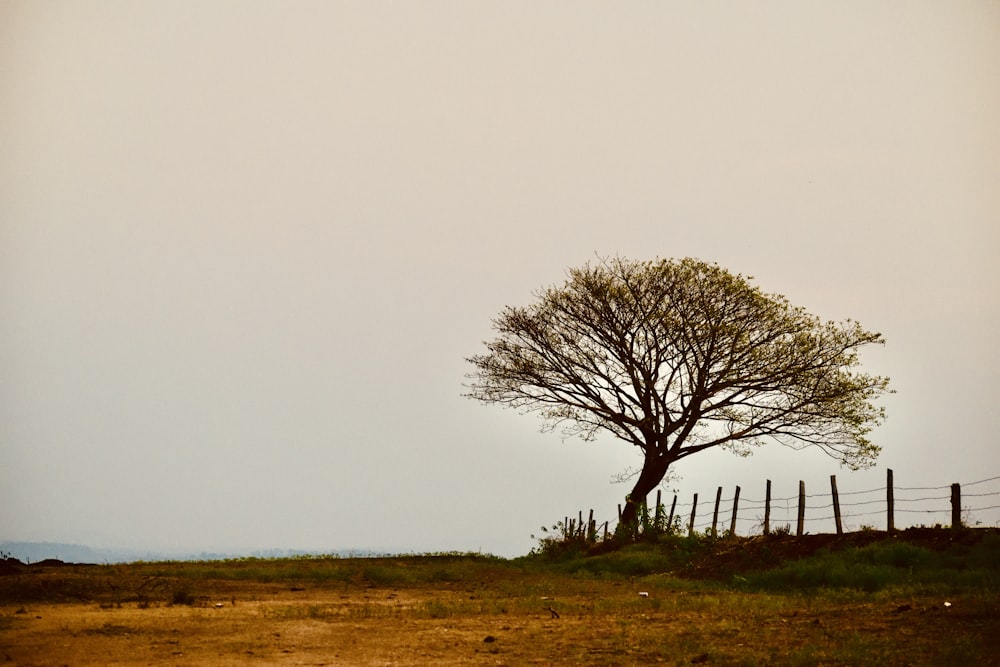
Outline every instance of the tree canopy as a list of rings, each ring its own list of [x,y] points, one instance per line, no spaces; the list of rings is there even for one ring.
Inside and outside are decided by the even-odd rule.
[[[644,460],[629,497],[640,501],[661,482],[672,464],[700,451],[719,446],[743,454],[768,440],[796,448],[815,446],[854,469],[872,465],[880,449],[866,437],[885,417],[885,410],[873,402],[888,390],[888,379],[859,372],[858,350],[868,343],[884,344],[882,334],[870,332],[854,321],[824,322],[779,295],[764,293],[745,277],[696,259],[638,261],[616,258],[570,270],[565,284],[536,292],[533,305],[506,308],[492,321],[497,337],[485,343],[487,352],[470,357],[469,398],[540,414],[545,430],[560,428],[567,435],[591,439],[603,431],[639,448]],[[627,502],[622,523],[635,521],[636,506]]]

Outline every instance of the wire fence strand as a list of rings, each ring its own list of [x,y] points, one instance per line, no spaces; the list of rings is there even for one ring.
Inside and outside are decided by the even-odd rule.
[[[845,519],[861,530],[873,529],[872,524],[881,524],[898,529],[923,525],[919,521],[928,517],[952,517],[952,527],[982,525],[981,514],[1000,509],[1000,505],[983,499],[1000,498],[1000,475],[971,482],[938,486],[892,486],[890,494],[888,484],[892,479],[892,471],[888,471],[887,487],[853,491],[818,493],[777,497],[766,499],[740,497],[737,505],[735,492],[724,499],[721,494],[697,494],[697,506],[693,495],[691,501],[683,501],[676,492],[672,498],[660,496],[660,507],[646,506],[646,522],[657,521],[662,528],[668,520],[668,512],[673,509],[671,529],[698,532],[726,533],[731,526],[737,527],[736,533],[757,534],[774,530],[789,532],[792,524],[796,524],[796,532],[831,532],[835,530],[849,532],[853,525],[844,526]],[[995,489],[977,488],[975,493],[964,493],[962,489],[991,483]],[[901,524],[895,521],[897,514],[915,518]],[[609,529],[616,521],[594,521]],[[590,526],[575,525],[575,531],[593,530]],[[977,499],[975,507],[965,503],[971,498]],[[864,499],[864,495],[878,493],[879,497]],[[948,490],[949,494],[925,493]],[[563,526],[567,535],[570,526]],[[995,520],[994,525],[1000,526],[1000,520]],[[800,511],[803,518],[799,526]]]

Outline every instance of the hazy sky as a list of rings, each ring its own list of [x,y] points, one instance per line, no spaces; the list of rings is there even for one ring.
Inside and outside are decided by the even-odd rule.
[[[689,457],[677,469],[682,500],[741,484],[745,496],[759,498],[769,477],[776,496],[793,495],[800,479],[819,494],[836,473],[841,493],[878,487],[890,467],[899,487],[944,486],[1000,476],[996,420],[1000,395],[1000,2],[484,2],[0,1],[0,539],[187,551],[267,548],[453,550],[525,554],[539,526],[589,508],[607,520],[629,488],[610,479],[637,461],[637,450],[608,438],[591,444],[540,433],[537,418],[463,399],[467,357],[482,350],[494,315],[598,256],[702,258],[747,275],[825,319],[855,318],[889,342],[864,354],[867,369],[893,378],[888,422],[873,435],[884,449],[876,470],[853,474],[818,452],[769,447],[747,460],[719,452]],[[941,514],[898,517],[896,523],[948,521],[946,500]],[[994,526],[1000,509],[974,517]],[[967,504],[1000,504],[994,495]]]

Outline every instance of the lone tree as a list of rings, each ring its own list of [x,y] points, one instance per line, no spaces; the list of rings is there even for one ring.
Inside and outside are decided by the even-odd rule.
[[[752,447],[771,440],[797,449],[813,445],[854,469],[872,466],[880,449],[865,436],[885,418],[885,410],[872,402],[888,390],[888,378],[857,372],[859,348],[868,343],[885,343],[880,334],[867,331],[854,321],[824,322],[778,295],[764,293],[743,276],[733,274],[714,264],[691,259],[638,262],[617,258],[571,270],[564,285],[536,292],[537,301],[528,307],[506,307],[492,323],[498,337],[486,343],[486,353],[470,357],[469,398],[541,414],[545,430],[562,428],[565,434],[591,440],[604,431],[639,448],[644,459],[620,520],[625,526],[636,523],[638,504],[661,482],[672,464],[693,454],[718,446],[746,456]]]

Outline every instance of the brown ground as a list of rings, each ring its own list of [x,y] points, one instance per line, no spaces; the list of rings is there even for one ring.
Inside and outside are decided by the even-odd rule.
[[[53,564],[5,571],[0,597],[0,666],[49,665],[586,665],[695,664],[898,665],[1000,664],[1000,600],[970,593],[943,600],[941,594],[807,596],[742,593],[660,576],[634,580],[529,572],[507,567],[485,568],[482,580],[391,586],[358,581],[265,583],[214,577],[173,577],[161,564],[155,577],[152,566],[70,566]],[[834,536],[814,536],[808,539],[741,540],[743,559],[723,544],[717,556],[687,574],[717,576],[728,562],[746,562],[747,554],[804,553],[845,543]],[[192,604],[172,603],[171,596],[181,588],[192,591]],[[926,540],[951,539],[938,533]]]

